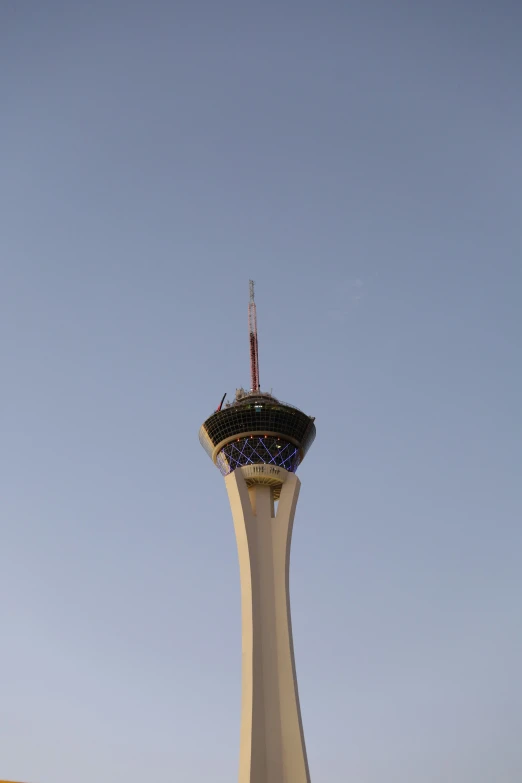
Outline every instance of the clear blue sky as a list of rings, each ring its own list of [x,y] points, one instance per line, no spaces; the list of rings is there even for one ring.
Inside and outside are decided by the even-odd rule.
[[[0,776],[43,783],[136,783],[157,778],[182,783],[230,783],[237,778],[240,698],[240,593],[235,538],[223,480],[198,443],[197,430],[225,393],[248,383],[247,279],[257,280],[261,385],[316,416],[318,437],[299,473],[303,484],[294,535],[291,588],[300,696],[313,783],[512,783],[522,780],[522,518],[521,225],[522,189],[521,10],[520,2],[340,2],[26,2],[1,2],[0,332],[2,372],[0,419]]]

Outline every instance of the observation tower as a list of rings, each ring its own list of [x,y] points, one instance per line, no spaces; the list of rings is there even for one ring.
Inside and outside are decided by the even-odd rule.
[[[203,447],[224,476],[233,518],[239,557],[242,613],[242,693],[240,743],[239,783],[310,783],[310,779],[299,702],[292,634],[289,595],[289,565],[292,530],[300,483],[295,472],[316,437],[314,418],[260,390],[256,309],[254,298],[254,283],[250,280],[249,327],[251,370],[251,390],[237,389],[234,401],[225,403],[225,394],[217,409],[200,427],[199,438]]]

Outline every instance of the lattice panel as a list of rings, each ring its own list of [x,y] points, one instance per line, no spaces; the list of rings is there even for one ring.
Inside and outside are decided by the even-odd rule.
[[[285,469],[290,472],[296,471],[300,461],[299,452],[296,446],[282,439],[269,436],[264,437],[256,436],[246,437],[228,444],[218,454],[216,462],[223,476],[227,475],[239,467],[252,464],[271,464]]]

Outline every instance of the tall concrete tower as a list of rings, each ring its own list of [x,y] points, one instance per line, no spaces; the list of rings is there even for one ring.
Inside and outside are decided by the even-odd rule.
[[[223,406],[224,398],[218,408],[201,426],[199,436],[202,445],[224,476],[235,528],[240,569],[242,616],[242,694],[240,744],[239,783],[310,783],[310,779],[300,709],[294,656],[289,597],[289,565],[292,530],[300,483],[295,473],[316,436],[314,418],[260,390],[256,312],[254,298],[254,283],[250,281],[249,330],[251,365],[251,391],[237,389],[234,401]]]

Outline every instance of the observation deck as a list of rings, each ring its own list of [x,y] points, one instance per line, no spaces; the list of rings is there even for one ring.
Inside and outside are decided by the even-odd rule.
[[[202,425],[199,432],[200,443],[224,476],[243,466],[264,464],[285,469],[290,472],[295,472],[315,439],[316,431],[314,419],[293,406],[278,400],[270,394],[258,391],[248,392],[238,388],[234,402],[226,404],[224,408],[213,413]]]

